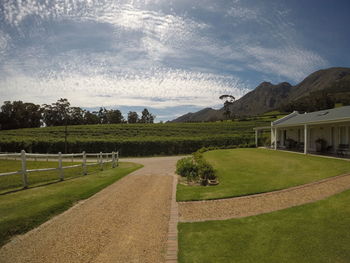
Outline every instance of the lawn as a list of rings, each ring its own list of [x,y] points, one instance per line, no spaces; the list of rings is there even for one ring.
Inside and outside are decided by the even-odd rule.
[[[196,262],[204,263],[208,262],[223,263],[233,262],[238,263],[282,263],[328,263],[332,262],[343,263],[350,263],[350,233],[349,229],[350,223],[350,190],[324,200],[314,203],[256,216],[222,221],[211,221],[195,223],[180,223],[178,227],[179,231],[179,262],[185,263]]]
[[[28,173],[28,177],[29,187],[32,187],[40,185],[60,181],[59,175],[57,170],[53,171],[38,172]],[[22,175],[12,175],[8,176],[0,176],[0,194],[7,192],[21,189],[23,186],[22,179]],[[12,172],[21,170],[21,161],[17,160],[8,160],[0,159],[0,173]],[[27,169],[54,168],[58,168],[58,161],[41,161],[27,161]],[[76,177],[81,176],[83,171],[82,167],[73,167],[75,168],[64,169],[64,175],[65,179],[68,179]],[[100,171],[100,165],[86,167],[88,174]],[[63,162],[63,166],[67,166],[81,164],[81,162]],[[112,164],[108,163],[103,165],[105,169],[111,168]]]
[[[31,229],[47,220],[53,216],[67,209],[80,200],[88,198],[105,187],[113,183],[133,171],[141,167],[141,165],[130,163],[121,163],[116,169],[110,169],[103,171],[53,184],[33,188],[18,192],[0,195],[0,245],[6,242],[11,236],[23,233]]]
[[[308,183],[330,177],[350,172],[350,162],[345,160],[332,159],[307,155],[262,149],[250,149],[217,150],[204,153],[204,157],[213,165],[217,172],[220,184],[216,186],[205,187],[201,186],[189,186],[178,183],[177,190],[177,201],[213,199],[217,199],[253,194],[272,191]]]

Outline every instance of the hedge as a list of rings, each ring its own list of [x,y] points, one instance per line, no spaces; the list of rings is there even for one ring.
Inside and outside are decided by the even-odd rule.
[[[69,140],[67,144],[68,153],[76,153],[84,151],[88,153],[105,152],[119,151],[121,156],[141,156],[164,155],[170,155],[187,154],[192,153],[203,147],[222,147],[240,145],[248,145],[254,143],[254,137],[250,135],[245,135],[237,136],[230,136],[232,137],[192,138],[161,140],[114,140]],[[64,152],[65,145],[64,141],[36,140],[29,141],[13,140],[4,140],[0,142],[0,152],[18,152],[23,149],[28,152],[39,153],[53,153]]]

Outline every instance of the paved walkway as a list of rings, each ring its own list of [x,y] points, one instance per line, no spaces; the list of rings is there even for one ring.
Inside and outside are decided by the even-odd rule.
[[[167,246],[172,196],[175,166],[176,162],[181,157],[160,157],[158,158],[149,158],[129,159],[127,160],[143,164],[145,167],[136,171],[104,189],[90,198],[81,202],[65,212],[24,235],[16,237],[10,242],[0,249],[0,263],[9,262],[13,263],[20,262],[65,262],[83,263],[94,262],[165,262],[167,253]]]
[[[330,178],[320,181],[299,186],[283,190],[266,193],[234,198],[208,201],[180,202],[178,203],[179,209],[180,222],[190,222],[212,220],[221,220],[233,218],[237,218],[251,216],[283,209],[317,201],[328,197],[346,190],[350,188],[350,174]]]

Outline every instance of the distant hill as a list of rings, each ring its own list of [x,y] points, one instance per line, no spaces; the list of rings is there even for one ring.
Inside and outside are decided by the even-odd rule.
[[[316,110],[329,107],[335,103],[341,103],[346,104],[350,103],[350,68],[345,68],[337,67],[317,71],[309,75],[301,82],[295,86],[293,86],[287,82],[283,82],[276,85],[269,82],[263,82],[254,89],[233,103],[230,108],[231,112],[236,116],[252,116],[259,115],[274,110],[290,111],[294,110],[307,111]],[[171,122],[195,122],[220,120],[224,119],[223,110],[216,110],[207,108],[198,112],[185,114]]]
[[[222,119],[222,112],[221,110],[217,110],[210,108],[206,108],[204,109],[194,113],[188,113],[177,118],[170,122],[199,122],[206,121],[204,122],[212,121],[216,121]]]

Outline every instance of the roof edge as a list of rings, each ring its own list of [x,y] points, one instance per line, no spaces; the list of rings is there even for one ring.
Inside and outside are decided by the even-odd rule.
[[[285,121],[289,119],[294,117],[300,113],[297,111],[293,111],[293,112],[286,116],[285,116],[282,118],[272,122],[271,125],[272,126],[280,124],[280,123]]]
[[[277,126],[282,128],[291,127],[307,125],[320,125],[330,123],[328,124],[340,123],[350,121],[350,117],[346,117],[344,118],[340,118],[332,120],[315,121],[311,122],[303,122],[296,124],[291,124],[283,125]]]

